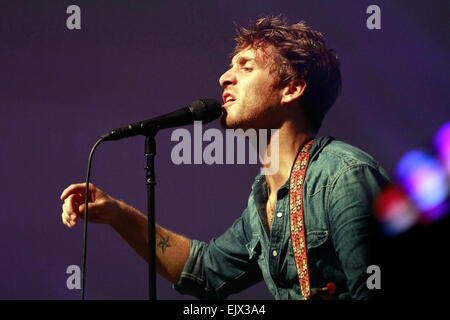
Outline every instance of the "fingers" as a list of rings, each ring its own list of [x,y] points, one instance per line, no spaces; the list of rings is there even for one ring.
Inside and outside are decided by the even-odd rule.
[[[77,222],[76,218],[75,220],[70,219],[63,211],[62,216],[62,220],[63,224],[70,228],[74,227],[77,223]]]
[[[76,221],[78,217],[79,213],[78,210],[77,197],[79,200],[80,196],[80,195],[73,194],[69,196],[68,196],[64,202],[62,209],[63,210],[62,215],[63,224],[67,225],[68,227],[72,227],[76,225]]]
[[[63,224],[70,228],[75,227],[79,218],[84,219],[85,204],[83,200],[84,197],[79,194],[73,194],[68,196],[62,206],[62,211],[61,216]],[[101,217],[102,215],[99,216],[97,210],[102,207],[102,204],[93,203],[89,203],[88,206],[89,212],[92,214],[88,217],[90,222],[104,223]]]
[[[117,212],[120,208],[114,199],[90,183],[89,188],[88,206],[89,212],[89,221],[97,223],[108,224],[117,216]],[[78,218],[84,218],[85,203],[86,197],[84,196],[86,187],[85,183],[80,183],[76,184],[72,184],[63,191],[60,197],[65,202],[62,206],[62,212],[61,216],[63,224],[71,228],[76,225]]]
[[[84,201],[84,197],[80,194],[72,194],[66,198],[64,202],[62,207],[64,212],[66,212],[69,216],[73,214],[78,215],[79,215],[79,211],[78,209],[80,204]]]
[[[67,212],[63,211],[61,215],[63,224],[70,228],[74,227],[77,223],[77,217],[74,215],[69,215]]]
[[[64,203],[66,206],[66,210],[69,215],[76,215],[78,212],[78,208],[76,208],[75,201],[75,194],[71,194]],[[76,212],[74,211],[77,210]]]
[[[66,198],[72,194],[79,193],[84,195],[85,193],[86,184],[84,183],[79,183],[77,184],[73,184],[63,190],[62,195],[61,193],[60,198],[61,200],[65,200]],[[90,191],[94,191],[95,190],[95,186],[91,183],[90,182],[89,187]]]

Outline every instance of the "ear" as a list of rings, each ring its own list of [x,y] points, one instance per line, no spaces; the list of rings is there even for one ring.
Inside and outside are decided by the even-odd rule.
[[[291,102],[301,97],[303,94],[306,88],[306,82],[302,79],[295,79],[291,81],[282,89],[282,95],[281,100],[282,104],[290,103]]]

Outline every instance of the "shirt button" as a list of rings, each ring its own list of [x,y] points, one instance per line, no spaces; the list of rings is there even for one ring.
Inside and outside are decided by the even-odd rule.
[[[272,253],[275,258],[277,255],[277,251],[275,250],[274,249]]]
[[[280,218],[284,215],[283,214],[282,212],[278,212],[277,215],[278,218]]]

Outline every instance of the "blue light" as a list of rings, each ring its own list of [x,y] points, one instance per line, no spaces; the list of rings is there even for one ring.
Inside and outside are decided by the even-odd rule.
[[[432,156],[421,150],[413,150],[405,155],[400,161],[397,167],[396,173],[398,180],[408,195],[419,210],[422,211],[430,210],[442,204],[446,199],[448,192],[448,185],[445,171],[439,163]]]

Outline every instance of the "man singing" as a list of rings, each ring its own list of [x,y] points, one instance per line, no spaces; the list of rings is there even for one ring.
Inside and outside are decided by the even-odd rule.
[[[390,181],[387,174],[373,158],[359,149],[329,137],[315,137],[324,117],[338,96],[342,84],[338,59],[334,51],[327,48],[322,35],[302,22],[292,25],[277,17],[265,17],[259,19],[248,28],[239,28],[236,40],[236,46],[229,69],[218,80],[223,88],[223,127],[233,129],[278,129],[278,171],[259,175],[255,178],[246,209],[226,232],[209,243],[188,239],[156,225],[157,269],[180,293],[193,295],[201,299],[223,299],[263,279],[275,299],[370,299],[374,293],[366,287],[367,268],[372,262],[372,201],[382,187]],[[89,199],[89,221],[111,225],[140,256],[148,261],[147,217],[133,207],[108,195],[91,184]],[[74,227],[79,217],[83,217],[85,184],[72,184],[62,192],[63,207],[62,220],[67,227]],[[274,141],[269,140],[267,148],[269,154]]]

